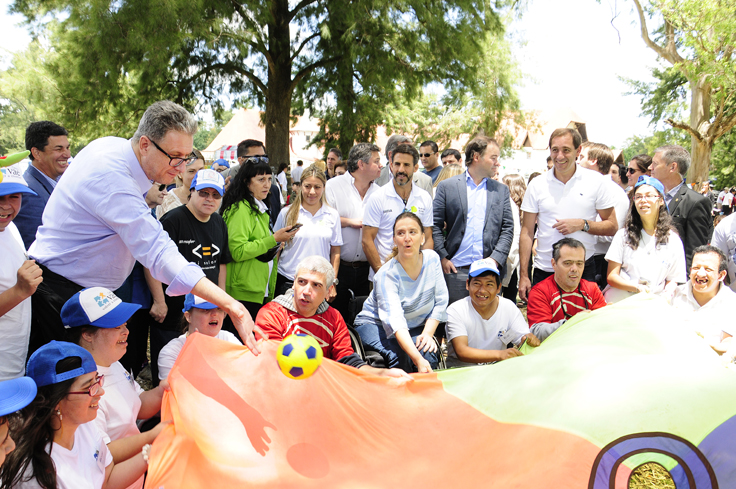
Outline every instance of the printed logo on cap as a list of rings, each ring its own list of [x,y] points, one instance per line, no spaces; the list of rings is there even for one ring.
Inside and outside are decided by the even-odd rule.
[[[90,322],[94,322],[122,303],[122,300],[113,293],[102,287],[93,287],[80,292],[79,302],[82,308],[87,315]]]
[[[0,171],[3,177],[1,181],[5,183],[17,183],[22,185],[27,186],[27,184],[23,178],[20,169],[17,165],[12,165],[12,166],[1,168]]]
[[[224,179],[221,174],[214,170],[208,169],[198,171],[197,180],[197,187],[208,185],[213,185],[221,189],[224,185]]]

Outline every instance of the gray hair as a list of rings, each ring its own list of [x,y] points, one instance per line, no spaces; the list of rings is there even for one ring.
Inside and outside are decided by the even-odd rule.
[[[133,143],[137,144],[142,136],[146,136],[153,141],[159,141],[165,137],[168,132],[172,130],[193,136],[198,131],[198,124],[197,119],[181,106],[170,101],[163,100],[155,103],[148,107],[145,112],[133,137]]]
[[[297,266],[295,276],[295,280],[301,271],[313,272],[324,275],[325,280],[325,285],[327,289],[333,284],[335,277],[334,269],[328,260],[321,256],[314,255],[302,259]]]
[[[655,150],[654,154],[661,153],[662,157],[666,164],[673,162],[676,162],[678,167],[678,173],[683,177],[685,177],[688,171],[691,161],[690,153],[683,147],[675,145],[666,145],[660,147]]]
[[[387,142],[385,151],[385,155],[389,164],[391,161],[391,155],[398,145],[408,143],[413,144],[412,139],[407,136],[395,134],[390,136]]]
[[[358,169],[358,162],[362,160],[365,164],[369,162],[373,152],[380,152],[380,147],[372,143],[356,143],[351,149],[348,156],[347,165],[347,171],[354,174]]]

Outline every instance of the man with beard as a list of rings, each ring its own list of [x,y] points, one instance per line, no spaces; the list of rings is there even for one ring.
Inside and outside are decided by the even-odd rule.
[[[419,157],[418,151],[411,145],[399,145],[393,151],[390,168],[393,178],[390,183],[382,187],[371,196],[366,206],[363,222],[362,246],[368,261],[371,267],[370,280],[383,264],[393,248],[393,228],[396,217],[405,211],[411,211],[419,217],[425,229],[426,240],[422,249],[433,249],[432,231],[433,219],[432,199],[429,193],[422,189],[413,185],[412,181],[415,167],[418,163]]]

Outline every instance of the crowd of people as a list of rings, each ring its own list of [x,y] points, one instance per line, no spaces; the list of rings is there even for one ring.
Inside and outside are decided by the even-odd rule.
[[[685,183],[691,157],[684,148],[666,145],[619,166],[607,145],[583,141],[576,129],[556,129],[549,138],[548,171],[525,180],[520,174],[499,175],[501,147],[492,137],[476,136],[460,151],[394,134],[384,148],[387,165],[381,165],[381,148],[371,143],[355,143],[344,160],[340,149],[329,149],[325,167],[300,163],[288,174],[285,162],[273,169],[262,142],[246,138],[237,147],[238,164],[218,160],[208,168],[202,154],[192,147],[197,120],[179,105],[164,101],[147,108],[132,139],[105,137],[89,143],[71,163],[67,130],[50,121],[31,123],[25,136],[31,162],[24,174],[15,166],[4,168],[0,189],[0,243],[6,257],[0,266],[0,488],[141,488],[151,444],[167,424],[156,421],[168,378],[189,335],[201,334],[247,347],[258,356],[260,339],[280,340],[294,333],[314,336],[328,358],[368,373],[412,381],[411,372],[428,373],[442,365],[460,367],[492,363],[522,355],[521,346],[537,347],[573,317],[640,294],[658,295],[671,304],[714,351],[731,360],[733,331],[723,319],[736,298],[736,242],[736,214],[730,214],[729,192],[715,198],[709,185],[696,192]],[[144,392],[135,380],[148,361],[149,346],[153,389]],[[353,349],[356,340],[371,354],[364,358]],[[726,217],[713,229],[713,208]]]

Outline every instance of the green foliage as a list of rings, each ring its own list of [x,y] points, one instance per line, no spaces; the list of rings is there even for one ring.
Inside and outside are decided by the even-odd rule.
[[[623,82],[630,86],[632,90],[625,95],[637,95],[641,96],[642,113],[650,116],[650,123],[654,124],[667,118],[681,118],[687,109],[686,102],[689,90],[688,80],[679,70],[673,67],[663,68],[653,68],[650,73],[658,81],[648,83],[627,78],[619,77]]]
[[[736,130],[732,130],[721,138],[719,140],[714,147],[711,157],[711,165],[710,178],[715,180],[714,185],[719,189],[728,186],[736,186]]]
[[[635,156],[641,154],[653,155],[656,148],[666,145],[678,145],[689,149],[690,143],[690,138],[684,133],[671,128],[655,131],[650,135],[643,136],[639,135],[628,138],[624,141],[623,150],[624,160],[626,164]]]
[[[490,57],[481,48],[486,33],[502,33],[503,27],[496,9],[507,8],[505,0],[492,3],[482,0],[303,0],[297,3],[284,0],[118,0],[15,0],[12,11],[26,15],[34,32],[47,39],[54,57],[44,61],[44,69],[50,72],[56,95],[46,109],[71,131],[90,139],[105,134],[130,135],[145,108],[155,100],[171,99],[194,111],[205,105],[220,113],[226,99],[236,106],[251,102],[265,107],[266,145],[275,158],[288,155],[288,118],[307,109],[324,118],[324,139],[328,147],[335,141],[345,152],[355,139],[371,140],[388,104],[415,98],[429,82],[440,82],[458,102],[468,89],[477,94],[489,87],[488,83],[505,78],[505,73],[497,72],[493,81],[474,76],[483,59]]]

